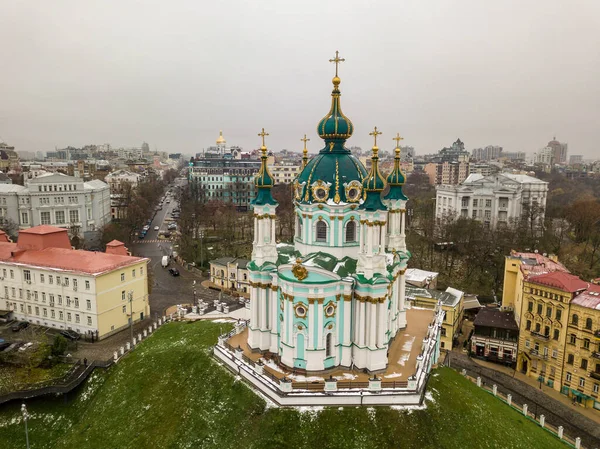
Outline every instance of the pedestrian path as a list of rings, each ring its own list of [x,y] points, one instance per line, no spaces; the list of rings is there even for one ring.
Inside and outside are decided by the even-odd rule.
[[[149,240],[139,240],[135,243],[141,243],[139,244],[146,243],[163,243],[161,242],[167,243],[171,243],[171,240],[165,239],[153,239]]]

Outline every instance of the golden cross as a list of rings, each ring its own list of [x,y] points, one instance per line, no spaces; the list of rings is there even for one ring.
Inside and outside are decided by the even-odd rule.
[[[397,136],[393,138],[397,143],[397,147],[401,146],[399,145],[401,140],[404,140],[404,138],[399,135],[401,134],[397,133]]]
[[[262,146],[265,147],[265,136],[269,136],[269,134],[265,132],[265,130],[266,129],[262,128],[262,132],[257,135],[261,137],[262,137]]]
[[[306,150],[306,142],[311,140],[307,138],[306,135],[307,134],[304,134],[304,138],[300,139],[300,140],[304,142],[304,147]]]
[[[335,58],[329,60],[329,62],[334,62],[336,66],[336,70],[335,75],[337,78],[338,74],[338,64],[345,61],[345,59],[341,58],[339,58],[339,53],[336,49],[336,53]]]
[[[374,127],[374,131],[368,134],[374,136],[374,147],[377,147],[377,136],[382,134],[382,132],[379,132],[376,126]]]

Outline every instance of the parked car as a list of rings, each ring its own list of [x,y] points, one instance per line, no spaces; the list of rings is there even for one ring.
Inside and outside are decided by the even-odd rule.
[[[27,328],[29,325],[29,323],[25,321],[20,321],[12,326],[12,331],[14,332],[18,332],[23,329]]]
[[[154,231],[159,231],[160,227],[159,226],[155,226],[154,229]]]
[[[60,332],[61,335],[69,340],[74,341],[78,340],[80,338],[80,334],[75,331],[71,330],[64,330]]]
[[[167,238],[171,237],[172,234],[169,232],[164,232],[163,235],[166,239]]]
[[[171,268],[168,270],[171,275],[174,276],[178,276],[180,275],[179,271],[175,268]]]
[[[23,344],[18,350],[22,352],[26,350],[28,348],[32,346],[33,344],[32,342],[28,342],[28,343]]]
[[[3,342],[1,343],[0,344],[0,352],[4,351],[7,348],[13,343],[9,342]]]
[[[138,239],[143,239],[145,238],[145,234],[141,233],[138,235]]]

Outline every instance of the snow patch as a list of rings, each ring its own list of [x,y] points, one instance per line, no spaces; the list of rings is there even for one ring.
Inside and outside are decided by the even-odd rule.
[[[394,372],[394,373],[387,375],[384,376],[384,378],[394,378],[401,377],[402,375],[402,373],[398,373]]]
[[[409,359],[410,354],[402,354],[399,360],[398,359],[398,364],[401,366],[405,366],[406,361],[410,360]]]
[[[407,339],[404,343],[402,347],[402,350],[405,351],[410,352],[412,348],[413,343],[414,343],[415,338],[414,336],[411,338]]]
[[[333,376],[334,379],[339,380],[353,380],[357,378],[359,376],[348,373],[344,373],[341,375],[337,376]]]

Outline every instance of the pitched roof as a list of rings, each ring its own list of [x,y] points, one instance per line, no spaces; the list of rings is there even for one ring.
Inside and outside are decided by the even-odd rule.
[[[558,271],[556,272],[548,273],[529,277],[528,282],[530,282],[555,288],[559,289],[563,291],[573,293],[587,289],[589,284],[573,274]]]
[[[588,289],[576,296],[571,302],[571,304],[579,305],[580,306],[597,310],[600,310],[600,285],[590,284],[588,287]]]
[[[474,321],[474,326],[479,326],[492,327],[511,330],[520,330],[515,320],[513,311],[502,311],[498,309],[482,308],[477,314]]]

